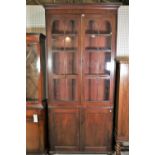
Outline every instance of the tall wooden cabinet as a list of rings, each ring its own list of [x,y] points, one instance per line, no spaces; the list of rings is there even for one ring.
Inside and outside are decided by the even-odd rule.
[[[115,118],[116,122],[115,129],[115,136],[116,144],[115,148],[116,150],[116,154],[119,155],[121,154],[121,148],[125,142],[129,142],[129,62],[128,57],[121,57],[117,58],[117,66],[116,83],[116,113]]]
[[[41,34],[37,34],[27,33],[26,36],[26,150],[27,154],[38,154],[36,155],[44,154],[46,150],[46,135],[45,133],[46,127],[47,121],[46,123],[45,106],[46,93],[45,82],[46,78],[45,51],[45,36]]]
[[[89,152],[93,153],[102,152],[111,152],[113,145],[113,128],[114,90],[115,68],[115,64],[114,60],[116,53],[116,37],[117,15],[118,4],[113,5],[109,4],[79,4],[75,5],[69,4],[63,5],[57,4],[53,5],[45,5],[47,36],[47,57],[48,87],[48,113],[49,135],[49,145],[50,153],[59,152]]]

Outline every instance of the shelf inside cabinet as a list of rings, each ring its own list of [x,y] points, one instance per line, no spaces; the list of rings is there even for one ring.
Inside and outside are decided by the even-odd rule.
[[[96,38],[94,37],[98,36],[111,37],[112,35],[112,33],[98,33],[94,32],[96,33],[92,32],[87,33],[85,34],[88,35],[93,38]]]
[[[58,32],[56,33],[52,33],[52,36],[68,36],[66,35],[71,36],[76,36],[77,34],[77,32]]]
[[[36,98],[26,98],[26,101],[31,102],[31,101],[36,102],[36,105],[38,103],[38,99]]]
[[[61,47],[59,48],[52,48],[52,51],[55,52],[74,52],[78,49],[73,47],[74,48],[67,48]]]
[[[70,79],[76,79],[78,74],[53,74],[53,79],[67,79],[65,78]]]
[[[110,75],[106,74],[85,74],[85,77],[88,79],[95,79],[93,78],[98,79],[96,78],[109,79],[110,77]]]
[[[98,51],[103,52],[111,52],[111,49],[110,48],[98,47],[86,47],[85,50],[87,50],[89,52],[100,52]]]

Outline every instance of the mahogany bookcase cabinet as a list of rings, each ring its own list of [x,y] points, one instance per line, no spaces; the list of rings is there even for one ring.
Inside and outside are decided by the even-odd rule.
[[[51,154],[56,152],[71,153],[77,152],[86,153],[88,152],[93,153],[110,153],[113,149],[113,116],[114,106],[113,102],[114,94],[115,64],[114,60],[116,53],[116,37],[117,15],[117,11],[119,4],[114,5],[110,4],[54,4],[45,6],[47,43],[47,57],[48,87],[48,114],[49,136],[49,149]]]
[[[26,36],[26,149],[27,155],[30,154],[35,154],[39,155],[45,153],[46,145],[46,135],[45,133],[46,129],[46,125],[47,123],[45,122],[46,118],[45,113],[45,101],[46,97],[45,84],[46,73],[45,75],[46,70],[45,59],[45,36],[41,34],[37,34],[27,33]]]
[[[116,113],[115,118],[116,122],[115,129],[115,135],[116,147],[115,145],[116,153],[118,155],[120,155],[121,151],[121,148],[125,148],[121,146],[123,146],[124,142],[129,142],[129,62],[128,57],[118,57],[117,60],[116,86]],[[129,147],[128,148],[129,150]]]

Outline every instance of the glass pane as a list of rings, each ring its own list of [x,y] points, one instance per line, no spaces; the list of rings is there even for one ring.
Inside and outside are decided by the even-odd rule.
[[[54,89],[53,94],[53,98],[54,100],[63,101],[76,101],[77,99],[77,91],[76,93],[77,88],[77,84],[75,79],[54,79],[53,82],[54,80],[53,85],[54,88],[53,91]]]
[[[37,45],[35,44],[27,44],[26,49],[26,99],[31,101],[32,100],[38,100],[38,83],[39,77],[40,63],[39,58],[37,52]]]
[[[71,20],[65,19],[63,21],[61,17],[60,21],[59,19],[53,20],[52,25],[52,34],[65,34],[69,33],[73,34],[77,33],[77,31],[78,27],[77,29],[78,24],[77,23],[74,19],[69,19]]]
[[[111,49],[111,38],[107,37],[93,35],[89,35],[85,40],[85,46],[87,51],[90,52],[92,52],[105,51],[103,50],[107,51],[105,50],[110,51]]]
[[[78,51],[79,53],[78,39],[79,23],[80,19],[77,15],[78,19],[74,16],[67,16],[61,17],[63,16],[55,16],[52,21],[51,28],[51,42],[52,48],[51,46],[52,54],[52,72],[53,76],[52,87],[52,100],[61,102],[66,101],[76,101],[78,100],[77,96],[78,90],[77,78],[78,74]]]
[[[97,18],[91,19],[87,19],[86,21],[85,38],[85,42],[84,47],[85,45],[84,58],[84,63],[83,61],[84,67],[83,71],[84,73],[84,99],[85,101],[94,102],[108,101],[109,100],[110,86],[110,81],[111,61],[111,41],[112,35],[110,22],[106,20],[102,20],[102,18],[98,18],[98,16],[95,17]]]
[[[67,19],[65,20],[54,20],[52,25],[52,43],[53,61],[53,73],[56,74],[77,74],[77,56],[78,38],[76,34],[77,34],[77,23],[75,20],[71,19]]]
[[[110,84],[110,80],[108,79],[101,79],[97,78],[99,79],[85,79],[84,84],[84,100],[89,101],[107,101],[109,100]]]
[[[58,53],[53,53],[53,73],[56,74],[75,74],[77,73],[76,58],[76,53],[72,52],[67,53],[63,53],[57,52]]]
[[[67,51],[68,52],[75,52],[76,49],[77,51],[77,40],[76,36],[72,35],[53,35],[52,40],[52,51],[55,52]]]
[[[109,22],[107,21],[102,21],[97,19],[95,20],[88,20],[86,25],[86,29],[85,34],[86,32],[85,45],[85,49],[90,52],[92,52],[105,51],[103,50],[110,51],[111,49],[111,27]]]
[[[97,52],[87,52],[85,53],[84,62],[84,73],[87,74],[91,74],[89,75],[94,74],[100,74],[98,75],[103,74],[110,75],[110,71],[111,59],[111,53]]]
[[[96,20],[91,19],[87,21],[86,29],[86,33],[91,34],[91,33],[94,34],[94,33],[99,34],[110,34],[111,32],[111,26],[109,22],[110,21],[102,20],[101,21],[101,17],[100,19],[94,19]]]

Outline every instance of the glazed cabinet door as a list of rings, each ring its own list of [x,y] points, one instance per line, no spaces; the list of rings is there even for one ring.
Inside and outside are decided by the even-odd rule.
[[[46,80],[45,82],[46,76],[46,65],[45,42],[45,37],[43,34],[35,33],[27,33],[26,36],[26,101],[28,105],[32,105],[41,104],[41,103],[45,98],[46,100]]]
[[[49,19],[47,23],[48,29],[47,33],[48,35],[48,67],[49,89],[49,101],[49,105],[55,106],[64,105],[69,105],[74,106],[75,104],[79,104],[79,100],[80,94],[79,92],[80,88],[80,38],[80,16],[76,15],[52,15],[54,16],[49,16]]]
[[[115,50],[114,46],[115,32],[113,28],[113,24],[114,24],[113,18],[109,17],[105,17],[102,15],[83,15],[82,18],[83,27],[82,32],[83,37],[81,38],[84,38],[82,42],[83,47],[82,50],[82,87],[82,103],[89,106],[91,105],[94,106],[112,106],[113,93],[114,68],[114,50]]]
[[[40,47],[38,43],[27,41],[26,50],[26,100],[29,101],[39,101],[39,94],[40,90],[38,89],[42,88],[40,86],[40,54],[39,50],[40,52]]]
[[[49,134],[50,146],[50,150],[55,151],[78,151],[79,149],[79,124],[80,126],[79,119],[79,110],[77,109],[73,109],[57,108],[51,109],[53,108],[49,109],[49,129],[50,133]]]

